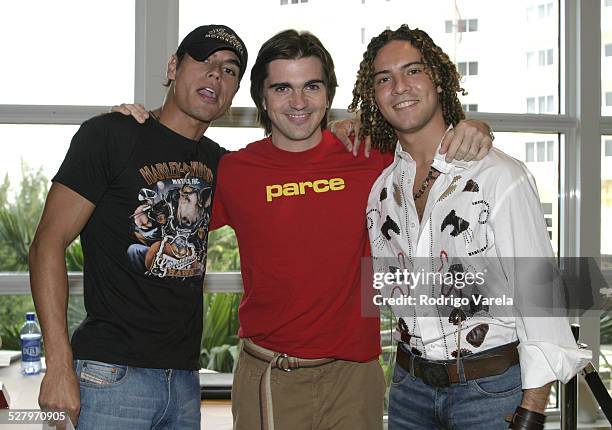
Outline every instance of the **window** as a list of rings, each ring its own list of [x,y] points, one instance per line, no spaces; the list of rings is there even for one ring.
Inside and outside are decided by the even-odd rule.
[[[544,162],[545,160],[545,142],[544,142],[540,141],[542,142],[537,142],[537,161],[540,162]]]
[[[467,20],[463,19],[461,19],[457,21],[457,31],[460,33],[466,32],[467,30]]]
[[[468,74],[471,75],[478,75],[478,62],[469,62],[468,65]]]
[[[462,108],[464,112],[477,112],[478,110],[478,104],[462,104]]]
[[[448,33],[452,33],[453,31],[453,21],[451,20],[446,20],[445,23],[445,32]]]
[[[554,161],[554,142],[552,141],[547,141],[547,161]]]
[[[459,73],[463,76],[473,75],[477,75],[478,73],[478,62],[458,62],[457,64]]]
[[[468,31],[470,32],[474,32],[478,31],[478,20],[476,19],[469,19],[468,24]]]
[[[612,56],[612,43],[609,43],[605,45],[605,56],[608,57]]]
[[[531,6],[527,8],[526,18],[528,22],[534,20],[534,8]]]
[[[538,18],[542,19],[543,18],[546,16],[546,11],[545,6],[546,5],[542,4],[538,6]]]
[[[526,62],[527,68],[530,68],[534,66],[535,54],[535,52],[527,52],[526,55]]]
[[[0,31],[0,41],[14,41],[18,37],[19,43],[2,43],[0,50],[3,58],[19,59],[18,66],[0,68],[0,82],[11,83],[3,86],[1,103],[24,105],[112,105],[122,101],[134,101],[135,51],[135,2],[122,0],[77,2],[68,1],[56,2],[41,2],[34,0],[22,0],[14,2],[2,2],[0,9],[1,22]],[[28,28],[34,29],[38,37],[32,37],[24,27],[22,20],[10,18],[27,16]],[[65,25],[56,25],[62,17],[71,17],[70,22]],[[108,22],[113,22],[113,32],[108,31]],[[57,62],[62,57],[62,64]]]
[[[539,96],[538,99],[538,113],[544,113],[546,110],[546,97],[544,96]]]
[[[553,113],[554,111],[554,97],[551,95],[550,95],[546,97],[547,103],[546,108],[546,112],[549,113]]]
[[[544,50],[540,50],[539,52],[538,50],[538,62],[539,66],[542,66],[546,65],[546,53]]]
[[[612,139],[606,139],[605,142],[605,156],[608,157],[612,156]]]
[[[364,44],[365,44],[365,28],[362,27],[361,30],[361,43]]]
[[[288,4],[288,0],[280,0],[280,5],[286,5]]]
[[[554,7],[553,3],[548,3],[547,6],[547,16],[553,16],[554,12]]]
[[[612,6],[612,0],[605,0],[605,6],[607,7]]]
[[[527,108],[527,113],[536,113],[535,106],[535,99],[534,97],[530,97],[526,99],[527,103],[526,102]]]
[[[526,151],[525,160],[527,162],[531,162],[535,161],[534,152],[534,142],[527,142],[525,147]]]
[[[553,63],[553,49],[548,49],[546,52],[546,64],[548,65],[552,65]]]
[[[612,106],[612,92],[606,92],[606,106]]]

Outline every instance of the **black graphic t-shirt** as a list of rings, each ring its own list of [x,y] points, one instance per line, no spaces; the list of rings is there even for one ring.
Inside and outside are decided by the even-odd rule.
[[[95,204],[96,208],[81,234],[84,257],[84,297],[87,317],[73,335],[72,344],[75,359],[88,359],[140,367],[186,369],[197,369],[202,328],[203,290],[202,284],[206,263],[208,227],[218,162],[225,150],[204,136],[200,141],[189,140],[150,118],[143,126],[120,114],[109,114],[94,118],[84,123],[74,137],[66,157],[53,181],[65,185]]]

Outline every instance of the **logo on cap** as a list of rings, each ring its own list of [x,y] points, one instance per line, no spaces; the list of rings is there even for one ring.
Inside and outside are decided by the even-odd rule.
[[[241,55],[244,55],[244,49],[242,44],[238,38],[234,35],[229,33],[223,28],[215,28],[206,33],[204,37],[207,38],[212,38],[220,40],[226,42],[239,51]]]

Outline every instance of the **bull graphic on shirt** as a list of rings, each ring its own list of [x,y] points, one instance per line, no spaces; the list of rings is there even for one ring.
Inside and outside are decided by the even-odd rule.
[[[139,204],[131,217],[134,236],[140,243],[131,245],[127,251],[129,259],[134,269],[147,275],[162,278],[170,277],[179,278],[186,278],[204,275],[207,249],[207,236],[210,213],[212,187],[202,179],[188,174],[183,178],[159,181],[150,188],[142,188],[138,195]]]

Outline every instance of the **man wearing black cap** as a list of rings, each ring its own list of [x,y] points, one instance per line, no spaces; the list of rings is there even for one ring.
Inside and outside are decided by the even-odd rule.
[[[212,25],[197,28],[183,40],[167,66],[168,90],[159,116],[140,126],[132,119],[115,112],[85,121],[76,134],[49,191],[43,215],[30,250],[30,266],[32,293],[43,331],[47,362],[47,371],[41,386],[39,402],[43,409],[66,410],[79,429],[101,429],[200,428],[199,350],[202,327],[202,281],[205,272],[209,218],[218,162],[225,150],[203,135],[212,121],[222,116],[230,106],[247,63],[247,51],[241,39],[227,26]],[[80,233],[84,256],[84,298],[87,316],[68,342],[66,313],[68,292],[64,250]]]

